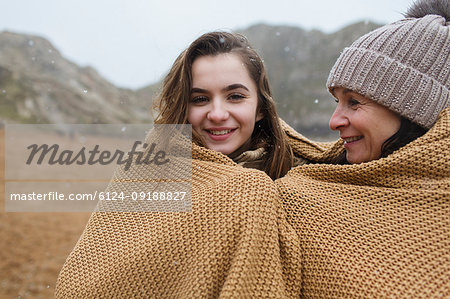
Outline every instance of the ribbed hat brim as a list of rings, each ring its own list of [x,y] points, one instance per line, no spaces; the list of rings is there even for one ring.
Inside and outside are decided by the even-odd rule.
[[[349,89],[379,103],[418,124],[429,129],[434,123],[443,109],[449,106],[449,92],[448,88],[426,74],[408,66],[380,53],[362,48],[350,47],[344,49],[331,71],[327,83],[330,93],[337,86]]]

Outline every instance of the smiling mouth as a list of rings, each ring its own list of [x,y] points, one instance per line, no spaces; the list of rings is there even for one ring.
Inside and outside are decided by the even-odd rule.
[[[228,129],[226,130],[207,130],[207,132],[213,135],[220,135],[218,136],[222,135],[225,135],[235,130],[233,129]]]
[[[364,137],[362,136],[359,136],[355,137],[341,138],[344,140],[344,144],[348,144],[362,139]]]

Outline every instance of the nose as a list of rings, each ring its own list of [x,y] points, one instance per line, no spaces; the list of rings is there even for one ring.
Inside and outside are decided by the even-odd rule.
[[[211,103],[211,106],[209,111],[207,115],[207,119],[213,122],[218,123],[227,120],[229,116],[229,113],[226,107],[226,104],[224,103],[219,99],[219,100],[214,99]]]
[[[329,126],[331,130],[338,130],[347,126],[348,126],[349,122],[349,121],[345,113],[344,109],[343,109],[338,105],[335,110],[329,122]]]

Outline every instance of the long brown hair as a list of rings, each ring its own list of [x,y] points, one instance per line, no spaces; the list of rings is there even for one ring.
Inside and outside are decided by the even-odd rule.
[[[262,60],[243,35],[225,32],[210,32],[199,37],[184,51],[178,57],[163,82],[162,89],[152,107],[159,112],[154,123],[159,124],[183,124],[188,123],[188,106],[190,98],[192,85],[192,65],[196,58],[204,56],[215,56],[221,54],[231,53],[239,56],[257,86],[258,92],[258,112],[263,113],[263,118],[255,124],[255,128],[252,137],[252,149],[264,143],[268,154],[263,170],[274,180],[286,174],[292,166],[292,151],[281,127],[269,84],[266,70]],[[193,140],[203,146],[201,139],[193,132]]]

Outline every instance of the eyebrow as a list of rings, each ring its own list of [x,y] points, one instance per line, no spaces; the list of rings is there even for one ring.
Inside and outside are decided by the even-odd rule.
[[[232,90],[241,88],[245,90],[249,91],[249,90],[246,86],[242,84],[236,83],[237,84],[232,84],[226,87],[221,90],[223,92],[231,91]],[[204,89],[198,88],[192,88],[191,91],[191,93],[206,93],[209,91]]]
[[[245,86],[242,84],[236,83],[238,84],[232,84],[228,86],[221,90],[224,91],[228,91],[241,88],[248,91],[250,90]]]
[[[343,96],[347,95],[348,93],[352,92],[352,90],[345,88],[343,88],[342,93]],[[337,97],[335,91],[335,89],[332,90],[332,94],[336,99]]]
[[[344,87],[343,94],[346,95],[347,93],[351,93],[352,91],[352,90],[345,88]]]

